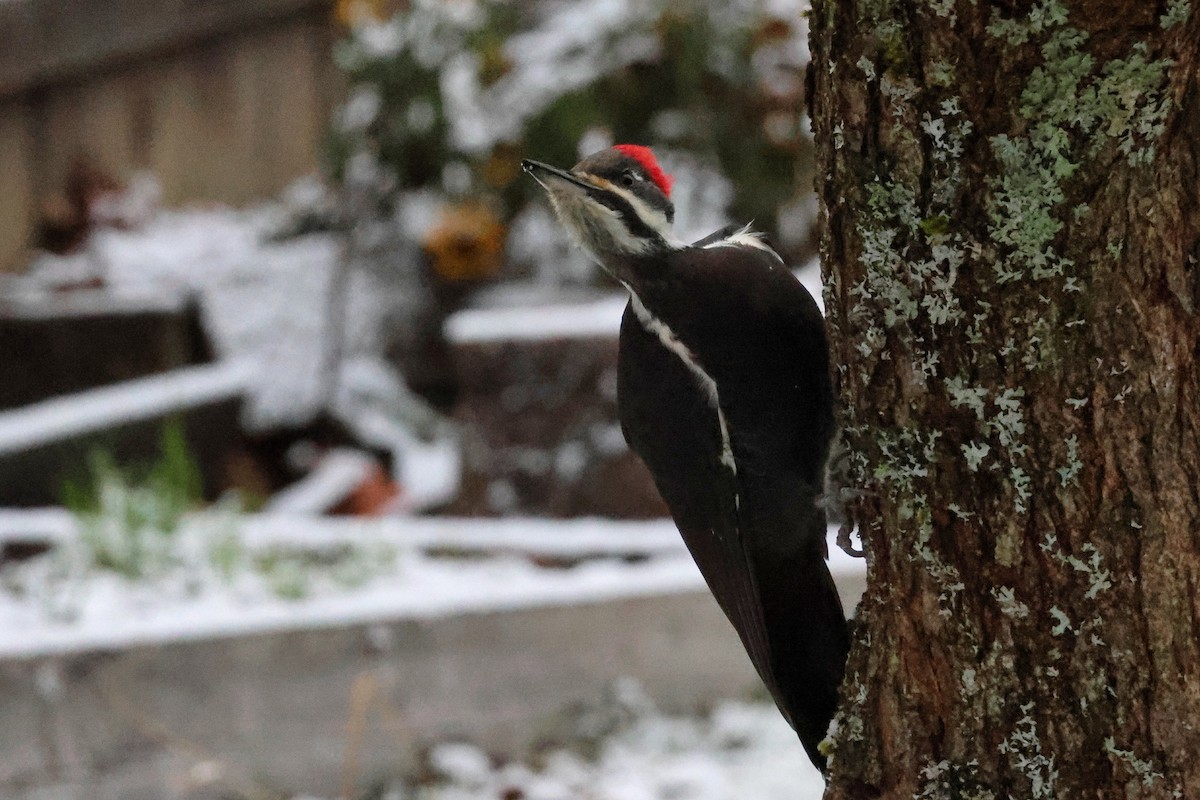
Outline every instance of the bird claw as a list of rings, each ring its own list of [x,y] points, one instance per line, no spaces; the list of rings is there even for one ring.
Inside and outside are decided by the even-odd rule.
[[[866,554],[865,547],[857,548],[852,544],[851,535],[856,527],[849,521],[847,520],[842,522],[839,526],[836,543],[844,552],[853,557],[860,558],[866,558]]]
[[[847,475],[851,454],[839,432],[832,442],[826,464],[824,493],[817,498],[817,505],[824,510],[828,522],[838,525],[837,545],[851,557],[866,558],[865,547],[854,547],[851,536],[856,526],[851,514],[847,510],[847,505],[870,494],[865,490],[847,487],[843,483]]]

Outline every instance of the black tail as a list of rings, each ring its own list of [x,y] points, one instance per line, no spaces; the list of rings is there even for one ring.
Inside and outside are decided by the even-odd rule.
[[[838,593],[826,562],[826,529],[824,513],[806,497],[792,498],[785,509],[776,504],[772,514],[752,520],[753,568],[768,638],[770,674],[761,675],[779,708],[794,728],[813,763],[824,772],[828,761],[818,750],[837,707],[839,689],[849,649],[849,630]]]

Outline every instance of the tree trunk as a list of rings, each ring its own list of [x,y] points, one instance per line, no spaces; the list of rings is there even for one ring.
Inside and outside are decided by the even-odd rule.
[[[811,17],[813,100],[827,303],[847,459],[844,486],[861,490],[850,507],[871,563],[835,730],[829,798],[1200,798],[1200,267],[1200,0],[814,0]]]

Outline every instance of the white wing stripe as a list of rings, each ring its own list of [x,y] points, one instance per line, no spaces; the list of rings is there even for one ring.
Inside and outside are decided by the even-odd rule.
[[[646,330],[656,336],[666,348],[680,359],[696,379],[698,384],[716,413],[722,446],[720,461],[736,478],[737,472],[736,462],[732,450],[730,435],[724,413],[720,405],[717,384],[698,362],[691,351],[666,324],[652,314],[629,285],[625,284],[631,295],[631,302],[635,315]],[[735,491],[735,507],[740,508],[740,497]]]

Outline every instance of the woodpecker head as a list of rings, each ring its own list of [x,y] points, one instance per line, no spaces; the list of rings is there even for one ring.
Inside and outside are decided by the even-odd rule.
[[[573,239],[593,258],[619,279],[624,279],[630,261],[657,255],[682,246],[672,233],[674,209],[670,199],[671,179],[661,168],[650,149],[636,145],[619,145],[588,156],[568,172],[530,159],[522,162],[523,169],[538,181],[547,192],[558,217]]]

